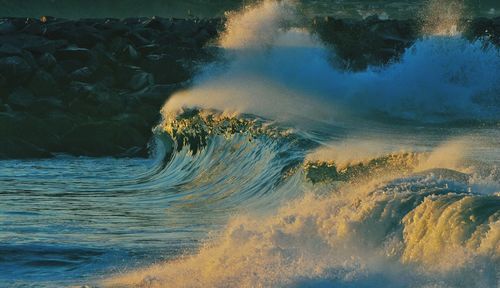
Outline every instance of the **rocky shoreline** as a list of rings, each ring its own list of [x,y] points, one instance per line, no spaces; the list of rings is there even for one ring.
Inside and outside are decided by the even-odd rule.
[[[217,59],[217,50],[213,44],[224,25],[224,19],[168,19],[164,18],[92,19],[70,20],[42,17],[41,19],[23,18],[0,18],[0,159],[42,158],[51,157],[57,152],[80,156],[147,157],[148,153],[147,147],[152,135],[151,129],[160,119],[159,112],[163,104],[173,92],[186,86],[200,65]],[[343,20],[323,17],[312,20],[310,26],[322,40],[333,47],[337,55],[336,64],[345,69],[359,70],[371,65],[382,65],[401,54],[419,35],[419,22],[412,20],[381,20],[376,17],[370,17],[364,20]],[[496,45],[500,45],[500,18],[491,19],[480,18],[464,22],[464,35],[469,38],[487,37]]]

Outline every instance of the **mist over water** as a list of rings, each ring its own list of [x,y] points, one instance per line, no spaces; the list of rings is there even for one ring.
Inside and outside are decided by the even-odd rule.
[[[342,71],[331,66],[327,49],[312,35],[303,29],[290,27],[298,17],[294,17],[294,5],[287,2],[276,2],[266,1],[257,8],[248,8],[242,13],[234,13],[227,22],[226,29],[220,40],[220,46],[225,49],[224,56],[227,60],[223,64],[207,67],[195,81],[194,87],[173,97],[164,109],[168,110],[177,109],[183,105],[251,113],[275,119],[301,117],[324,121],[340,120],[345,112],[356,115],[379,114],[417,121],[432,122],[474,119],[498,121],[500,85],[500,51],[486,41],[478,40],[472,43],[460,37],[453,19],[458,21],[459,16],[442,15],[444,23],[437,24],[435,32],[430,28],[424,28],[434,34],[426,34],[407,50],[399,60],[384,67],[373,67],[361,72]],[[439,20],[433,15],[425,27]]]

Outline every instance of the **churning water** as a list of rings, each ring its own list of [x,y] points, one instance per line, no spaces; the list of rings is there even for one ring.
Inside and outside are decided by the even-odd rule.
[[[201,70],[190,88],[173,95],[162,109],[163,121],[154,129],[155,137],[151,159],[102,159],[61,157],[34,161],[1,161],[0,170],[0,285],[19,287],[95,285],[105,287],[496,287],[500,286],[500,51],[484,39],[473,42],[463,39],[448,16],[444,21],[434,18],[423,26],[423,35],[396,61],[384,67],[373,67],[361,72],[341,71],[330,66],[331,53],[307,30],[300,28],[294,2],[265,1],[228,15],[225,33],[221,36],[222,60]]]

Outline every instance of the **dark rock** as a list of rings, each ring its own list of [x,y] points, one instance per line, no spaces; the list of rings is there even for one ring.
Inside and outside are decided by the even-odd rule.
[[[111,21],[107,20],[104,24],[96,25],[96,28],[101,30],[104,38],[107,39],[117,36],[121,36],[127,33],[130,29],[127,25],[119,21]]]
[[[78,27],[78,33],[79,34],[75,35],[74,42],[77,46],[87,48],[89,49],[93,47],[97,44],[103,42],[105,38],[101,35],[100,35],[98,30],[92,27],[86,26],[82,27]]]
[[[117,57],[125,61],[127,61],[132,62],[138,60],[140,57],[140,55],[135,48],[131,45],[127,45],[117,52]]]
[[[145,28],[153,29],[163,31],[167,29],[169,25],[164,22],[163,19],[156,17],[151,18],[153,19],[148,19],[147,21],[143,22]]]
[[[54,156],[46,150],[36,146],[22,139],[13,137],[13,138],[4,139],[0,138],[0,159],[27,159],[46,158],[50,158]]]
[[[70,103],[69,108],[73,113],[83,114],[95,116],[112,116],[123,111],[125,107],[124,104],[125,100],[118,96],[115,92],[100,84],[91,84],[74,81],[72,81],[69,86],[67,98]]]
[[[53,55],[49,53],[44,53],[38,60],[38,62],[39,66],[45,69],[49,70],[53,69],[57,62],[57,61]]]
[[[139,72],[131,77],[130,82],[129,80],[128,86],[131,90],[136,91],[146,87],[154,84],[154,78],[152,74],[143,72]]]
[[[57,86],[56,82],[52,76],[52,75],[41,69],[40,68],[33,76],[29,84],[30,89],[35,95],[40,96],[50,96],[58,93]]]
[[[65,60],[59,60],[58,62],[60,67],[63,68],[63,71],[68,74],[78,69],[85,67],[87,63],[79,60],[80,59],[69,59]]]
[[[35,105],[37,99],[36,98],[31,91],[27,89],[22,87],[17,87],[19,88],[15,88],[13,92],[9,95],[8,100],[8,104],[13,108],[17,110],[26,110]]]
[[[43,36],[46,32],[47,30],[46,26],[42,23],[38,21],[33,21],[25,26],[22,30],[21,32],[24,33],[28,34],[39,35]]]
[[[0,46],[0,57],[11,56],[17,55],[18,56],[22,55],[22,50],[8,43],[6,43],[1,45]]]
[[[149,87],[131,95],[135,96],[141,103],[145,103],[160,107],[165,103],[174,92],[180,89],[183,85],[174,84],[169,85],[156,85]]]
[[[58,49],[67,46],[68,42],[65,40],[54,40],[56,41],[49,40],[41,36],[25,34],[10,34],[8,35],[0,36],[0,42],[4,44],[8,44],[40,55],[47,52],[52,53]]]
[[[137,66],[127,65],[116,65],[113,70],[113,74],[116,80],[119,87],[123,87],[126,88],[129,80],[135,75],[140,72],[141,72],[141,68]]]
[[[0,112],[10,113],[14,113],[13,109],[9,106],[11,105],[6,104],[2,104],[4,105],[0,106]]]
[[[125,35],[136,47],[150,44],[150,41],[149,41],[137,32],[130,32]]]
[[[35,58],[32,53],[26,50],[23,50],[22,53],[22,58],[30,65],[33,70],[34,68],[34,70],[38,68],[38,64]]]
[[[0,58],[0,74],[4,75],[5,78],[9,84],[17,84],[25,82],[32,74],[32,67],[28,64],[26,60],[18,56],[9,56],[11,57]]]
[[[100,122],[85,124],[76,127],[63,137],[62,142],[63,150],[75,155],[100,156],[122,156],[128,152],[131,148],[138,147],[144,147],[147,143],[148,139],[146,138],[134,128],[112,121]]]
[[[58,64],[56,64],[51,70],[52,75],[57,83],[65,85],[68,81],[69,82],[68,74],[62,66]]]
[[[147,45],[138,47],[139,52],[146,55],[150,54],[158,50],[161,47],[157,44],[151,44]]]
[[[7,34],[12,33],[17,31],[17,27],[10,21],[7,19],[1,19],[0,22],[0,34]]]
[[[34,106],[30,111],[36,114],[42,115],[43,116],[54,113],[59,110],[63,110],[64,106],[61,100],[54,97],[50,97],[46,98],[42,98],[37,100]]]
[[[89,82],[93,80],[94,72],[94,71],[87,67],[83,67],[72,72],[69,76],[70,79],[75,81],[84,82]]]
[[[91,56],[89,49],[76,47],[70,47],[56,51],[55,55],[56,59],[61,60],[77,60],[83,62],[85,62],[89,60]]]
[[[95,91],[95,85],[94,85],[87,83],[76,81],[72,81],[69,85],[68,90],[74,97],[78,97],[83,98],[81,97],[86,97]]]
[[[50,127],[40,118],[20,113],[16,113],[10,114],[0,113],[0,139],[11,139],[16,138],[21,139],[35,146],[48,151],[56,151],[59,142],[59,138],[55,135]]]
[[[7,94],[8,87],[7,85],[7,81],[5,77],[1,74],[0,75],[0,98],[1,100],[3,96],[5,98]]]
[[[180,85],[169,85],[173,83],[183,83],[191,77],[193,64],[199,61],[205,61],[212,52],[202,47],[217,34],[221,21],[208,21],[154,18],[112,19],[94,19],[66,20],[47,17],[43,20],[20,18],[0,19],[0,142],[0,156],[24,157],[31,154],[21,150],[62,152],[79,155],[100,156],[147,156],[147,144],[151,134],[151,129],[160,119],[161,106]],[[1,148],[19,142],[20,152]]]
[[[193,35],[198,31],[199,27],[197,24],[192,21],[184,19],[175,19],[170,28],[171,31],[182,37],[189,37]]]
[[[178,83],[186,81],[190,77],[190,73],[174,58],[170,56],[164,54],[162,55],[149,55],[145,58],[141,64],[145,71],[152,73],[155,77],[155,81],[160,84],[169,84]]]

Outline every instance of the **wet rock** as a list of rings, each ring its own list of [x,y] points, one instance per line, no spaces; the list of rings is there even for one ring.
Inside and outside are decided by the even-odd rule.
[[[131,45],[125,45],[125,47],[124,47],[117,52],[117,57],[121,59],[121,60],[128,61],[132,62],[138,60],[140,57],[140,55],[135,48]]]
[[[36,98],[31,91],[27,89],[22,87],[17,87],[19,88],[15,88],[13,92],[8,96],[8,103],[13,109],[20,110],[26,110],[35,105],[37,99]]]
[[[63,68],[68,77],[69,73],[70,73],[78,69],[85,67],[88,64],[85,62],[81,61],[77,59],[69,59],[65,60],[59,60],[58,63],[61,68]]]
[[[7,83],[7,81],[5,77],[1,74],[0,75],[0,99],[2,99],[2,97],[6,97],[8,88]]]
[[[0,22],[0,34],[9,34],[17,31],[17,27],[10,21],[7,19],[1,19]]]
[[[77,97],[84,98],[86,97],[95,91],[95,85],[94,85],[87,83],[77,81],[73,81],[69,84],[68,88],[68,92],[70,92],[72,96]]]
[[[52,53],[58,49],[67,46],[68,42],[65,40],[57,40],[53,41],[45,38],[41,36],[25,34],[16,34],[18,33],[1,36],[0,34],[0,42],[4,44],[7,43],[20,49],[26,50],[40,55],[44,53]]]
[[[6,43],[1,45],[0,46],[0,57],[11,56],[15,56],[15,55],[19,56],[22,55],[22,50],[8,43]]]
[[[33,93],[38,96],[50,96],[54,94],[58,94],[57,86],[56,82],[52,76],[52,75],[41,69],[40,68],[33,76],[28,86]]]
[[[160,107],[165,103],[174,92],[180,89],[183,85],[173,84],[168,85],[156,85],[152,86],[133,94],[141,103],[145,103]]]
[[[19,138],[11,138],[7,139],[0,139],[0,159],[29,159],[46,158],[50,158],[54,156],[46,150],[36,146],[26,141]]]
[[[59,140],[48,125],[42,119],[23,113],[12,113],[10,114],[0,113],[0,139],[20,139],[35,146],[48,151],[54,151],[58,144]]]
[[[102,43],[105,39],[102,35],[100,35],[98,30],[92,27],[88,26],[78,27],[78,32],[76,36],[75,34],[74,42],[77,46],[87,48],[89,49],[93,47],[98,43]]]
[[[148,139],[146,138],[134,128],[115,122],[107,121],[85,124],[76,127],[63,137],[62,141],[63,149],[74,155],[99,156],[122,156],[128,152],[130,148],[139,147],[144,147],[147,143]]]
[[[145,38],[140,34],[136,32],[130,32],[125,35],[128,40],[135,46],[138,47],[138,46],[142,46],[150,44],[150,41]]]
[[[22,57],[31,67],[34,70],[38,68],[38,64],[35,58],[31,52],[26,50],[22,50]]]
[[[38,62],[39,66],[45,69],[50,70],[56,65],[57,61],[53,55],[49,53],[44,53],[38,60]]]
[[[0,73],[4,76],[8,83],[15,84],[23,83],[31,76],[32,72],[32,68],[25,59],[18,56],[9,56],[11,57],[0,58]]]
[[[89,60],[91,56],[89,49],[76,47],[70,47],[56,51],[55,55],[56,59],[61,60],[77,60],[83,62],[85,62]]]
[[[137,66],[119,64],[114,67],[113,72],[115,78],[119,87],[123,87],[126,88],[129,81],[136,74],[141,72],[141,68]]]
[[[156,17],[151,18],[153,19],[149,19],[144,22],[143,23],[144,27],[161,31],[168,29],[169,25],[170,24],[165,23],[164,19]]]
[[[0,19],[0,139],[9,145],[16,143],[25,150],[61,152],[93,156],[147,156],[147,143],[151,135],[151,128],[159,121],[161,104],[180,86],[170,83],[181,83],[191,77],[192,72],[189,68],[209,54],[202,46],[217,34],[214,23],[190,19],[190,20],[153,18],[64,20],[47,17],[42,21],[37,19],[16,18]],[[8,150],[0,145],[0,154],[22,157],[31,153]],[[103,143],[95,143],[96,135],[103,139]]]
[[[60,86],[65,85],[69,82],[68,74],[62,66],[58,64],[57,64],[50,70],[52,74],[52,75],[57,82]]]
[[[189,72],[174,58],[165,54],[160,55],[149,55],[145,58],[141,64],[145,71],[152,73],[155,77],[156,82],[160,84],[168,84],[179,83],[187,80],[190,76]]]
[[[94,80],[94,71],[92,70],[88,67],[83,67],[81,68],[76,70],[71,73],[70,72],[69,78],[72,80],[82,82],[89,82],[93,80]]]
[[[130,82],[129,80],[128,86],[131,90],[136,91],[146,87],[154,84],[154,78],[152,74],[143,72],[139,72],[131,77]]]

